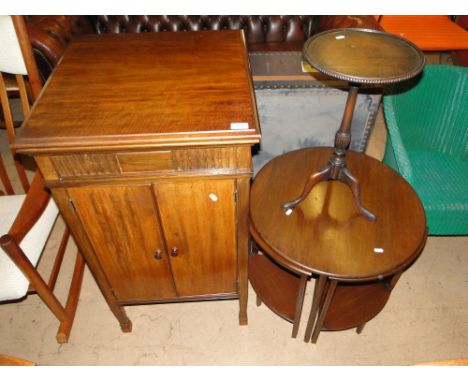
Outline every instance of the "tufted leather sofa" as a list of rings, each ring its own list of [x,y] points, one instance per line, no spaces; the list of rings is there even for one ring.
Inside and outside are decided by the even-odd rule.
[[[329,29],[345,27],[355,27],[377,29],[381,29],[372,16],[313,16],[309,15],[295,16],[249,16],[245,15],[237,16],[213,16],[100,16],[27,16],[28,27],[32,44],[41,74],[44,80],[48,77],[70,41],[78,35],[89,33],[121,33],[198,31],[203,30],[244,29],[249,51],[273,51],[295,50],[300,51],[305,40],[317,32]]]

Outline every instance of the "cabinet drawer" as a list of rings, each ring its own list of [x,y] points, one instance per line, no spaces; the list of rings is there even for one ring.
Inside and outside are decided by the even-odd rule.
[[[84,176],[113,175],[117,175],[129,173],[166,171],[173,169],[172,151],[156,151],[154,152],[140,152],[93,154],[75,154],[55,156],[51,157],[52,162],[58,174],[61,178],[80,177]]]
[[[115,156],[115,154],[87,153],[85,154],[73,154],[52,156],[50,157],[52,164],[60,178],[64,178],[103,175],[115,175],[120,174],[119,166]]]
[[[219,147],[205,148],[186,148],[140,152],[81,153],[51,156],[50,161],[57,174],[58,178],[63,179],[80,177],[113,176],[142,173],[160,173],[192,171],[200,170],[204,172],[219,173],[224,170],[228,172],[238,169],[245,171],[251,171],[251,160],[250,147]]]
[[[116,155],[122,173],[157,171],[170,170],[173,168],[173,155],[172,151],[159,151],[155,152],[120,153]]]

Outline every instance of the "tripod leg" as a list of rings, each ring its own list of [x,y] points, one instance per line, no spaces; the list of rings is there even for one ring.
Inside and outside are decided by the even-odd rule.
[[[292,201],[283,204],[283,209],[286,211],[295,207],[306,198],[314,186],[321,181],[329,179],[331,174],[332,166],[329,164],[321,170],[313,174],[311,174],[300,196]]]
[[[360,198],[360,186],[358,181],[351,173],[347,167],[343,167],[341,170],[340,179],[342,181],[349,185],[352,190],[355,201],[358,208],[363,215],[368,219],[374,222],[376,220],[376,216],[368,210],[362,206]]]

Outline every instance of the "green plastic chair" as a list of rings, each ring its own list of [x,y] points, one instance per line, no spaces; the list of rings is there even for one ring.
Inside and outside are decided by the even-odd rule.
[[[424,206],[430,235],[468,235],[468,68],[459,66],[437,65],[427,65],[416,85],[405,91],[384,96],[383,101],[385,118],[389,133],[383,162],[395,169],[414,187]]]

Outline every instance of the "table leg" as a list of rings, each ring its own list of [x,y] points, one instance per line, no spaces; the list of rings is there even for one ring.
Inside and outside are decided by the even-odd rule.
[[[307,276],[305,275],[301,275],[301,281],[298,295],[296,303],[296,307],[293,326],[292,337],[292,338],[296,338],[298,333],[300,321],[302,310],[304,298],[307,282]]]
[[[391,282],[387,284],[387,288],[391,291],[394,287],[398,281],[401,276],[403,272],[403,271],[400,272],[393,275],[390,281]],[[363,333],[362,332],[366,323],[363,323],[363,324],[358,327],[357,328],[356,330],[357,334]]]
[[[388,286],[389,286],[390,290],[392,290],[395,286],[397,283],[403,272],[403,271],[400,272],[393,275]]]
[[[315,322],[321,298],[324,288],[326,280],[326,276],[319,276],[319,279],[315,283],[314,293],[313,298],[311,310],[309,317],[304,339],[305,342],[310,342],[313,326]]]
[[[333,295],[337,285],[337,280],[332,279],[330,282],[324,303],[320,310],[316,325],[312,336],[312,343],[316,343],[322,326],[329,308]]]

